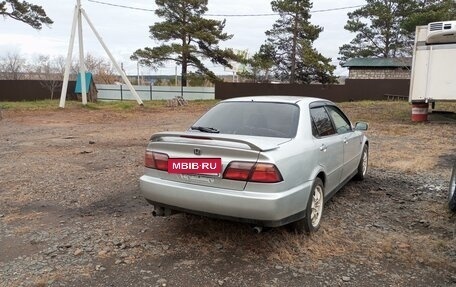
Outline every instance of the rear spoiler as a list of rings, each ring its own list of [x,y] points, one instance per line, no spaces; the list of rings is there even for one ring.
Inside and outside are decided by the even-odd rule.
[[[166,137],[167,138],[197,140],[208,140],[223,141],[227,142],[243,144],[247,146],[252,150],[259,151],[267,151],[275,149],[279,147],[279,143],[272,143],[269,141],[264,140],[257,137],[253,137],[252,136],[250,140],[249,137],[237,135],[229,135],[229,138],[225,135],[213,134],[209,133],[183,132],[162,132],[151,135],[150,142],[164,142]],[[282,138],[280,142],[284,141]]]

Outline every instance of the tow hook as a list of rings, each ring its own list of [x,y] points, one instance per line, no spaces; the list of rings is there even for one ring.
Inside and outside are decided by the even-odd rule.
[[[255,226],[254,228],[253,226],[253,230],[256,234],[260,234],[262,232],[263,228],[262,226]]]

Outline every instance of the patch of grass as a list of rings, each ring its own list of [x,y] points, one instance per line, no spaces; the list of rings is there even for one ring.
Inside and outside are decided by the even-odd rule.
[[[358,102],[339,103],[342,108],[348,115],[352,121],[383,122],[405,122],[410,120],[411,114],[411,106],[408,102],[400,101],[391,102],[387,101],[362,101]]]
[[[137,103],[127,102],[116,102],[112,107],[112,108],[120,110],[128,111],[129,110],[133,110],[137,105]]]
[[[166,100],[158,100],[156,101],[145,101],[143,107],[139,106],[136,101],[100,101],[93,103],[88,103],[85,107],[78,101],[66,101],[65,106],[66,109],[80,109],[114,111],[134,111],[144,109],[149,109],[162,108],[166,107]],[[41,100],[39,101],[7,102],[0,102],[0,108],[5,110],[20,111],[51,111],[59,109],[59,100]],[[189,106],[194,107],[211,107],[216,104],[219,100],[196,100],[194,101],[189,101]]]
[[[214,105],[221,101],[219,100],[194,100],[189,102],[193,105]]]
[[[41,100],[37,101],[33,101],[11,102],[0,102],[0,107],[1,109],[10,110],[24,110],[28,111],[39,110],[52,110],[58,108],[59,104],[59,100]]]
[[[384,122],[409,123],[411,120],[411,114],[412,106],[409,102],[403,101],[362,101],[358,102],[347,102],[338,104],[348,115],[352,121],[364,121],[381,123]],[[452,102],[437,102],[435,108],[436,111],[456,112],[456,103]],[[446,117],[451,117],[451,115],[446,115]],[[430,111],[432,110],[430,105]]]
[[[100,105],[99,105],[95,103],[89,103],[85,106],[82,106],[82,108],[89,110],[99,110],[101,109]]]
[[[93,103],[89,103],[85,106],[80,107],[85,108],[91,110],[102,110],[123,111],[131,111],[135,109],[139,105],[135,102],[131,101],[98,101],[100,102]]]
[[[244,258],[251,259],[256,259],[263,258],[275,262],[279,262],[287,264],[301,260],[304,258],[309,259],[309,263],[345,255],[355,251],[357,247],[352,245],[349,238],[346,237],[343,229],[322,227],[316,236],[310,236],[303,234],[298,234],[291,232],[285,227],[271,229],[258,235],[253,233],[247,225],[238,223],[216,220],[190,215],[183,215],[180,219],[175,221],[175,226],[174,233],[177,229],[181,235],[185,235],[178,238],[181,246],[185,246],[186,250],[196,250],[209,254],[214,252],[214,243],[220,244],[225,250],[237,250],[242,253]],[[238,244],[242,241],[242,245]]]
[[[456,102],[437,102],[435,106],[435,110],[437,111],[441,111],[454,112],[456,113]]]

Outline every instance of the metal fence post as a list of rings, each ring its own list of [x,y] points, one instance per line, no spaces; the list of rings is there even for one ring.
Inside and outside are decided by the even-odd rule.
[[[152,92],[152,85],[153,87],[152,81],[149,85],[150,91],[150,101],[154,100],[153,99]]]
[[[120,87],[120,91],[121,101],[123,101],[123,91],[122,86],[123,86],[121,83]]]

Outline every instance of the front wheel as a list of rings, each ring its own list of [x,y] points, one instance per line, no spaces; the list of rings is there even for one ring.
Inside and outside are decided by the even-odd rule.
[[[305,233],[309,234],[317,231],[320,227],[321,217],[323,212],[324,198],[324,186],[322,181],[320,178],[316,178],[313,184],[309,199],[307,203],[306,214],[304,218],[292,223],[291,223],[290,227],[295,231],[299,233]]]
[[[361,157],[355,177],[358,180],[363,180],[365,177],[367,173],[368,168],[369,150],[367,145],[364,145]]]
[[[450,181],[449,188],[449,206],[450,210],[455,211],[456,211],[456,164],[454,164]]]

